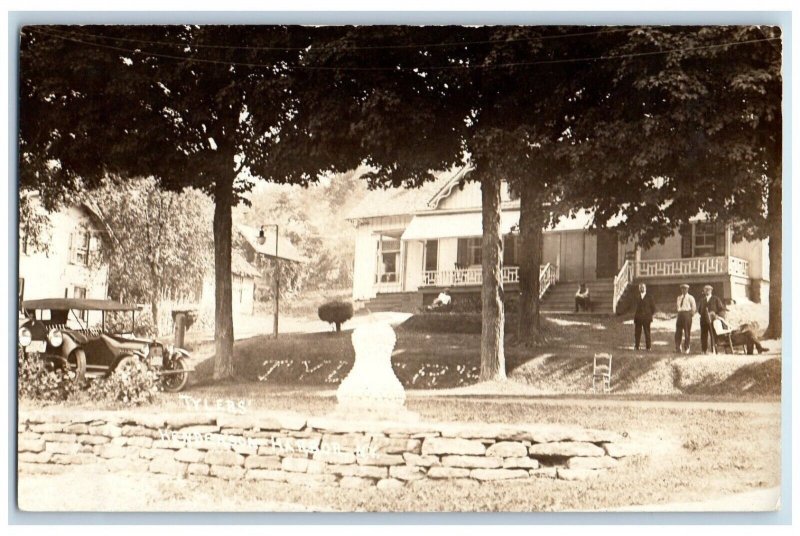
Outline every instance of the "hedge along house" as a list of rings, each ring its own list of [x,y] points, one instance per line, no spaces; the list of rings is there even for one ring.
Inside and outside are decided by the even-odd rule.
[[[418,189],[389,189],[370,192],[348,217],[356,228],[353,299],[373,310],[397,310],[414,311],[433,300],[443,288],[450,288],[456,304],[471,303],[478,307],[482,279],[481,256],[481,194],[479,183],[463,181],[470,168],[463,167],[436,174],[436,179]],[[768,254],[766,241],[733,243],[730,228],[700,218],[683,227],[666,241],[648,249],[638,248],[635,241],[622,241],[612,229],[591,230],[592,214],[581,210],[572,217],[565,217],[544,232],[540,284],[543,311],[571,311],[574,307],[574,294],[580,282],[586,282],[592,294],[596,312],[615,312],[627,286],[645,281],[660,302],[667,306],[678,292],[677,285],[686,281],[697,296],[705,284],[715,285],[716,293],[728,301],[746,299],[759,300],[768,294]],[[501,231],[504,239],[502,276],[507,299],[515,299],[519,291],[518,244],[519,201],[512,198],[504,183],[501,199]]]

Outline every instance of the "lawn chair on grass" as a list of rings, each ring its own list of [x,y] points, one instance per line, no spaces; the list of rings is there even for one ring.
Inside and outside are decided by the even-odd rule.
[[[712,322],[711,337],[712,340],[715,344],[715,349],[719,349],[728,353],[737,354],[736,348],[740,347],[743,354],[747,352],[746,344],[742,342],[735,343],[732,336],[735,330],[728,326],[726,330],[726,325],[718,321]]]
[[[593,366],[592,387],[593,391],[597,393],[597,386],[599,380],[603,388],[603,392],[607,393],[611,391],[611,377],[612,355],[607,353],[601,353],[597,354],[594,354]]]

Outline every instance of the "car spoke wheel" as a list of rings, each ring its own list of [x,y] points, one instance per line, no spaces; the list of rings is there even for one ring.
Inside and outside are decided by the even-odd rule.
[[[163,374],[161,378],[163,389],[168,392],[177,392],[182,390],[185,386],[188,380],[189,373],[183,359],[181,357],[173,360],[167,360],[164,365],[163,370],[171,372],[184,371],[180,373]]]
[[[112,373],[113,374],[123,373],[127,369],[131,369],[135,367],[139,360],[137,357],[128,355],[122,358],[117,364]]]

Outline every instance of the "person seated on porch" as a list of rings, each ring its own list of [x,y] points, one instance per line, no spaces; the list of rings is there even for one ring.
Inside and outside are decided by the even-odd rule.
[[[428,306],[425,308],[429,311],[438,311],[447,310],[451,307],[452,303],[452,299],[449,288],[444,288],[439,294],[435,300]]]
[[[752,355],[755,347],[760,354],[769,350],[761,344],[757,335],[750,324],[744,324],[735,329],[727,323],[722,316],[710,312],[709,315],[711,319],[715,337],[723,338],[730,334],[732,345],[744,345],[747,350],[747,354]]]
[[[583,308],[584,311],[591,311],[592,306],[591,301],[590,293],[588,288],[585,283],[581,283],[575,295],[575,312],[579,312],[579,308]]]

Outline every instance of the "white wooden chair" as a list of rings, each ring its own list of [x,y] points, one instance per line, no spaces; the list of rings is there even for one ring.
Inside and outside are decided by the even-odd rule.
[[[602,386],[603,392],[607,393],[611,391],[612,357],[612,355],[607,353],[594,354],[593,364],[592,387],[593,391],[597,393],[597,387],[599,381]]]

